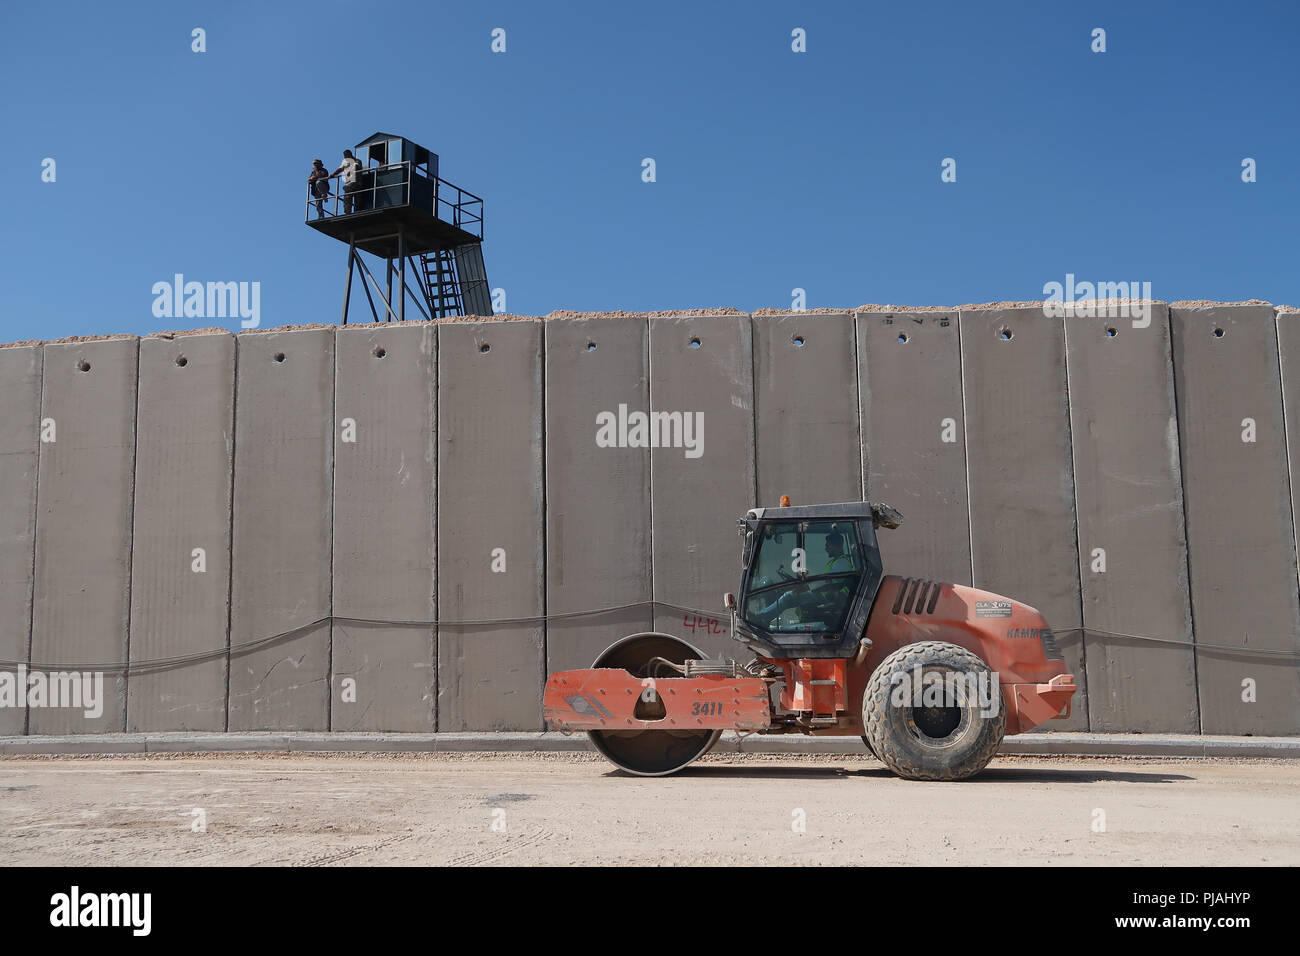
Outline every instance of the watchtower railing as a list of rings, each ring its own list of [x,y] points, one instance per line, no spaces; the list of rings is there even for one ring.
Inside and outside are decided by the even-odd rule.
[[[417,171],[413,173],[409,161],[365,168],[356,173],[356,180],[349,189],[339,174],[309,183],[305,211],[306,221],[361,215],[389,208],[408,206],[419,209],[480,239],[483,234],[483,199],[441,178],[427,176]],[[316,197],[313,187],[322,182],[328,184],[328,194]]]

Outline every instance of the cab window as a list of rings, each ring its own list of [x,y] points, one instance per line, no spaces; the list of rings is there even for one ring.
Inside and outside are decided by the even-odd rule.
[[[758,551],[753,563],[743,613],[744,618],[751,626],[772,632],[828,632],[841,630],[856,591],[862,568],[861,547],[854,522],[810,521],[774,523],[764,526],[758,537]]]

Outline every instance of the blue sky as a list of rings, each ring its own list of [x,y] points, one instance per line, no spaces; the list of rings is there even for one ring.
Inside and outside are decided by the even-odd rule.
[[[262,326],[338,320],[346,248],[303,225],[304,180],[315,155],[335,166],[342,150],[378,129],[405,135],[440,154],[443,177],[486,198],[486,268],[511,313],[543,314],[553,309],[788,308],[797,286],[810,308],[880,302],[922,305],[1040,297],[1047,281],[1151,281],[1154,298],[1262,299],[1300,304],[1297,211],[1300,207],[1300,4],[1280,3],[518,3],[6,3],[0,13],[4,199],[0,213],[0,340],[240,324],[154,318],[152,285],[182,272],[187,280],[260,282]],[[1242,158],[1257,161],[1257,182],[1241,182]],[[206,30],[206,53],[191,52],[192,28]],[[491,52],[492,29],[506,29],[506,53]],[[956,159],[957,182],[941,182],[943,159]],[[807,53],[792,52],[792,29],[806,30]],[[1106,53],[1090,51],[1095,27],[1106,29]],[[655,159],[657,182],[641,181],[643,158]],[[43,159],[56,160],[56,181],[42,182]]]

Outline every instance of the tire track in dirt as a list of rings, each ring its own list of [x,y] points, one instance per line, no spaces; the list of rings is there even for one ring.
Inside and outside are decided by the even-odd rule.
[[[373,844],[352,848],[334,853],[313,857],[305,861],[291,865],[302,867],[310,867],[327,866],[368,853],[372,853],[411,838],[411,833],[404,833]]]
[[[520,850],[533,847],[547,841],[555,835],[552,829],[543,827],[521,838],[496,847],[455,856],[440,865],[448,866],[471,867],[489,865],[498,861],[507,856]]]

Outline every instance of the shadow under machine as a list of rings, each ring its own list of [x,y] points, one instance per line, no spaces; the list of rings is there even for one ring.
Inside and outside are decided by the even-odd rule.
[[[345,185],[341,177],[329,180],[329,195],[318,197],[308,193],[305,224],[348,245],[348,263],[341,322],[347,325],[354,272],[358,274],[374,321],[405,320],[408,298],[426,319],[455,315],[492,315],[492,305],[482,252],[483,226],[483,199],[438,177],[438,156],[408,139],[380,131],[353,147],[354,156],[362,164],[354,184]],[[382,285],[361,254],[365,253],[384,261],[384,280]]]

